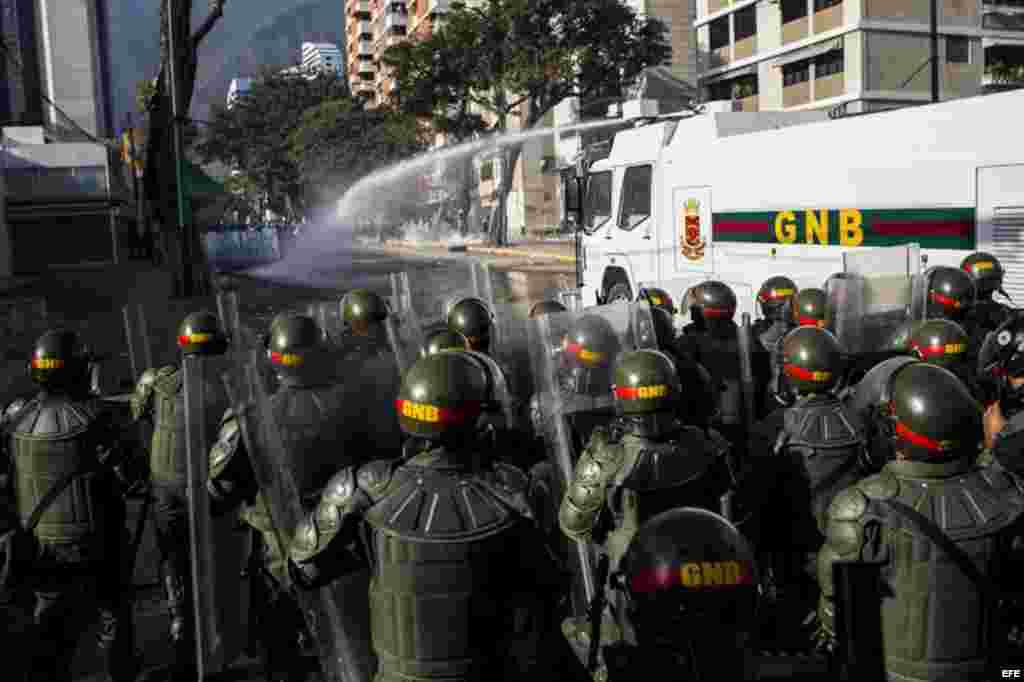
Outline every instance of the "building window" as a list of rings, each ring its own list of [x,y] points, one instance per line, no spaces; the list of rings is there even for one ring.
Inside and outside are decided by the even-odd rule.
[[[651,213],[652,165],[644,165],[627,168],[623,179],[619,224],[619,228],[626,231],[631,231],[648,219]]]
[[[946,39],[946,61],[949,63],[966,64],[970,64],[970,42],[969,38],[962,36],[948,36]]]
[[[814,0],[814,11],[818,12],[841,4],[843,0]]]
[[[735,13],[734,18],[734,28],[735,40],[738,42],[755,35],[757,31],[756,22],[756,6],[749,6]]]
[[[730,42],[728,17],[724,16],[709,23],[709,44],[711,50],[716,50],[728,46]]]
[[[806,0],[781,0],[781,20],[783,24],[788,23],[803,18],[807,16],[807,5]]]
[[[759,94],[758,83],[758,76],[752,75],[738,77],[731,82],[732,88],[731,99],[739,99],[755,96]]]
[[[722,80],[707,84],[708,96],[708,101],[718,101],[731,99],[732,89],[732,81],[728,80]]]
[[[844,71],[844,54],[843,50],[833,50],[820,56],[815,59],[815,79],[824,78]]]
[[[591,234],[608,222],[612,213],[612,171],[602,171],[588,175],[585,193],[585,205],[586,221],[583,228],[587,234]]]
[[[805,60],[789,64],[783,65],[783,83],[784,87],[800,84],[809,80],[810,70],[810,60]]]

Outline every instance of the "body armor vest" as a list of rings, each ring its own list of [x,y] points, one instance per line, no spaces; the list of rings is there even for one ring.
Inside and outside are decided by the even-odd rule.
[[[74,478],[41,515],[35,534],[41,543],[62,546],[60,554],[68,559],[81,561],[101,558],[105,521],[101,516],[109,505],[106,499],[113,491],[109,478],[99,468],[92,431],[99,418],[99,413],[93,405],[57,395],[40,395],[30,401],[13,419],[10,428],[17,511],[22,524],[27,520],[48,490],[66,474],[76,471],[87,472]]]
[[[968,327],[983,329],[983,334],[995,330],[1008,319],[1011,313],[1011,309],[1005,305],[991,299],[979,299],[973,307],[968,319]]]
[[[864,475],[861,466],[865,445],[865,430],[861,416],[831,395],[803,397],[784,413],[784,425],[776,446],[776,455],[784,457],[785,466],[798,483],[790,493],[800,510],[807,509],[811,514],[820,532],[824,533],[826,512],[833,499],[839,492],[855,483]]]
[[[719,490],[708,477],[717,460],[715,448],[697,428],[684,426],[670,441],[658,443],[628,433],[623,435],[620,443],[625,455],[623,463],[607,492],[607,505],[616,526],[607,539],[612,571],[616,570],[620,561],[633,537],[643,523],[659,513],[678,507],[697,507],[717,512]]]
[[[366,544],[372,555],[373,575],[370,588],[370,608],[373,645],[380,661],[375,682],[409,682],[434,679],[449,682],[477,682],[500,679],[501,645],[513,600],[517,550],[508,539],[519,524],[519,516],[502,495],[502,488],[443,460],[439,466],[402,465],[395,472],[385,494],[365,515],[370,537]]]
[[[153,384],[153,432],[150,459],[151,476],[154,483],[176,484],[183,485],[187,479],[187,447],[183,377],[182,371],[177,367],[168,367],[160,370]],[[203,412],[206,422],[206,439],[212,444],[218,432],[218,421],[226,409],[228,401],[224,389],[209,365],[204,373],[206,403]]]
[[[697,353],[694,359],[705,367],[715,381],[719,382],[721,389],[719,396],[719,417],[722,425],[737,426],[743,424],[743,401],[740,380],[739,348],[735,323],[717,333],[707,332],[699,333],[695,335]]]
[[[1000,578],[1001,563],[1008,554],[1010,535],[1019,531],[1024,499],[1007,474],[989,469],[967,471],[961,462],[943,465],[924,465],[914,462],[891,463],[877,480],[868,513],[880,517],[891,554],[882,576],[885,581],[881,611],[886,666],[891,679],[932,681],[984,679],[986,659],[994,644],[990,639],[993,610],[978,588],[962,570],[928,539],[918,534],[900,517],[879,504],[878,498],[896,499],[927,517],[967,554],[987,578]],[[942,478],[934,476],[935,469],[950,468]]]

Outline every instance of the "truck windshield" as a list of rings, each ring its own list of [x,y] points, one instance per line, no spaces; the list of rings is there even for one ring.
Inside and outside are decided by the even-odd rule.
[[[585,211],[586,221],[584,225],[584,231],[588,234],[592,234],[610,220],[612,213],[612,171],[607,171],[594,173],[589,175],[585,194]]]

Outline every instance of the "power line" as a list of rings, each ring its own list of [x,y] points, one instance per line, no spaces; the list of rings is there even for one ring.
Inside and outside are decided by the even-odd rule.
[[[86,130],[44,94],[40,91],[40,96],[42,100],[53,108],[62,118],[65,122],[69,122],[75,129],[95,143],[102,145],[111,149],[118,150],[118,146],[111,142],[99,139]],[[11,52],[6,43],[7,42],[0,37],[0,51],[2,51],[8,62],[12,63],[18,69],[21,74],[21,80],[24,85],[24,66],[18,58]],[[55,133],[52,129],[50,132]]]

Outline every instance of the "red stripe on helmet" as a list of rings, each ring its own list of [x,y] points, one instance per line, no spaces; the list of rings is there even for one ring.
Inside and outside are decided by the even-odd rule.
[[[942,453],[952,449],[954,443],[947,441],[941,442],[915,432],[901,422],[897,422],[896,427],[896,436],[906,441],[911,444],[936,453]]]
[[[735,313],[735,308],[723,307],[724,308],[710,307],[707,306],[702,309],[702,313],[705,318],[720,319],[733,317]]]
[[[826,325],[825,320],[803,316],[798,316],[798,326],[810,326],[822,329],[824,329]]]
[[[785,364],[784,369],[785,373],[790,377],[806,381],[821,382],[828,380],[831,376],[831,372],[825,371],[816,371],[810,370],[791,364]]]
[[[936,291],[930,292],[930,297],[933,302],[937,303],[949,308],[959,309],[963,307],[963,303],[960,301],[951,297],[946,296]]]

